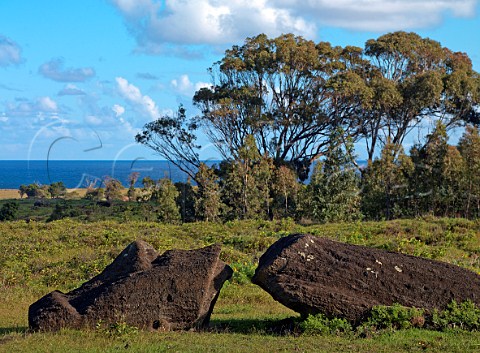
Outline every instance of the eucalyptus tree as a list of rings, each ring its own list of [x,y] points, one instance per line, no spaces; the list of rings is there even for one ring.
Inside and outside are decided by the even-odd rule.
[[[204,132],[225,160],[235,160],[238,156],[247,136],[254,136],[259,154],[271,157],[276,165],[280,165],[286,162],[296,169],[300,178],[306,179],[310,164],[325,151],[328,145],[328,138],[333,130],[341,126],[346,133],[357,131],[358,115],[370,91],[361,75],[366,62],[361,58],[362,49],[354,47],[333,47],[327,42],[316,43],[290,33],[271,40],[262,34],[246,40],[242,46],[234,46],[226,52],[224,57],[209,69],[212,77],[212,86],[198,90],[192,100],[201,111],[201,116],[187,119],[184,109],[180,109],[177,117],[163,117],[146,125],[144,129],[136,138],[137,142],[147,145],[194,177],[193,170],[199,167],[197,135],[200,130]]]
[[[465,178],[464,182],[465,186],[464,211],[465,217],[471,218],[480,216],[480,134],[477,128],[470,126],[469,125],[459,142],[458,148],[465,162]]]
[[[364,106],[369,108],[364,111],[362,134],[365,138],[369,160],[372,160],[377,146],[383,147],[387,141],[396,145],[401,145],[408,134],[417,127],[424,127],[424,122],[440,120],[447,128],[462,122],[478,123],[480,119],[480,85],[479,74],[473,70],[471,61],[466,54],[453,52],[436,41],[420,37],[417,33],[395,32],[367,41],[363,55],[371,62],[365,78],[374,95],[369,103],[365,102]]]
[[[383,147],[388,141],[400,146],[408,134],[427,119],[442,120],[447,127],[464,121],[479,123],[480,81],[479,74],[473,70],[471,61],[466,54],[453,52],[437,42],[413,33],[395,32],[367,41],[364,49],[352,46],[338,47],[326,42],[317,43],[289,33],[272,39],[263,34],[245,40],[243,45],[236,45],[226,51],[224,57],[210,68],[211,86],[197,91],[192,99],[201,112],[200,116],[188,117],[182,106],[176,116],[164,116],[145,125],[143,131],[136,136],[136,141],[149,147],[194,178],[200,164],[198,134],[204,133],[224,160],[236,160],[247,136],[254,136],[259,155],[271,157],[277,166],[287,164],[293,167],[301,180],[305,180],[312,163],[327,151],[331,134],[340,128],[344,131],[343,139],[350,138],[355,141],[362,137],[366,142],[369,161],[373,159],[377,146]]]
[[[270,40],[264,34],[251,38],[247,38],[243,46],[235,46],[226,52],[224,58],[209,69],[212,76],[212,86],[198,91],[194,97],[194,102],[202,112],[199,122],[209,138],[225,159],[235,159],[247,135],[254,136],[260,154],[272,157],[277,166],[287,162],[293,166],[301,179],[305,179],[311,163],[324,153],[329,143],[329,137],[334,129],[341,127],[349,134],[358,123],[356,117],[361,109],[361,104],[364,99],[363,95],[368,94],[368,87],[359,74],[365,63],[361,56],[361,48],[351,47],[333,47],[328,43],[323,42],[316,44],[312,41],[289,34]]]

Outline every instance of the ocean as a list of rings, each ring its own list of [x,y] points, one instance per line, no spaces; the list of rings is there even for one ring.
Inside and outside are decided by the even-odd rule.
[[[0,160],[0,189],[18,189],[20,185],[25,184],[37,183],[44,185],[62,181],[67,188],[85,188],[92,182],[96,182],[95,186],[99,186],[102,180],[107,176],[117,179],[127,188],[129,185],[129,175],[134,172],[139,172],[139,177],[135,186],[141,186],[141,182],[144,177],[149,177],[156,180],[166,177],[170,178],[174,182],[186,182],[188,178],[187,174],[183,172],[170,162],[162,160],[135,160],[131,161],[123,160],[105,160],[101,161],[79,160],[67,160],[63,161],[57,160],[52,161],[38,160],[29,161],[25,160],[10,161]],[[363,160],[357,160],[358,164],[363,167],[368,163]],[[220,161],[205,161],[210,166]]]
[[[38,183],[43,185],[61,181],[68,188],[85,188],[91,182],[97,182],[96,186],[100,185],[100,181],[107,176],[120,180],[124,186],[129,186],[129,175],[134,172],[139,172],[139,177],[136,185],[141,186],[141,180],[147,176],[155,180],[166,177],[168,177],[175,182],[180,181],[186,182],[188,179],[187,175],[171,163],[167,161],[153,160],[139,160],[129,161],[125,160],[107,161],[108,160],[100,161],[64,161],[56,160],[52,161],[38,160],[28,160],[6,161],[0,161],[0,189],[17,189],[20,185],[25,184]]]

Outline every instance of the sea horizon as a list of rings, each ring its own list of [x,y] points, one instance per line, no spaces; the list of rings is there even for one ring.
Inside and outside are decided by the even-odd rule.
[[[189,179],[187,174],[182,171],[171,162],[164,160],[150,160],[140,159],[138,160],[17,160],[0,160],[0,189],[17,189],[22,185],[26,185],[36,183],[43,185],[48,185],[54,182],[63,182],[67,188],[85,188],[90,185],[99,186],[104,178],[108,176],[117,179],[125,186],[129,186],[129,177],[131,173],[140,173],[136,185],[140,186],[143,178],[147,176],[155,180],[168,177],[175,182],[185,182]],[[211,164],[216,163],[220,161],[207,161]]]
[[[17,189],[22,185],[37,183],[41,185],[48,185],[55,182],[63,182],[68,189],[79,188],[87,188],[90,184],[96,187],[101,185],[103,179],[108,176],[119,180],[125,188],[129,186],[129,176],[133,173],[139,173],[135,187],[141,186],[143,178],[147,177],[156,180],[166,177],[170,178],[173,182],[185,182],[189,181],[189,176],[172,163],[166,160],[142,159],[130,160],[35,160],[0,160],[0,189]],[[209,165],[218,164],[222,160],[209,160],[203,161]],[[366,165],[366,160],[357,160],[358,165]]]

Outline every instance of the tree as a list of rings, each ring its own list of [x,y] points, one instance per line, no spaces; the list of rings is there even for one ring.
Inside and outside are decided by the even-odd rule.
[[[104,199],[105,197],[105,189],[101,187],[96,188],[92,185],[89,185],[89,186],[86,191],[84,199],[95,201],[100,201]]]
[[[362,127],[367,146],[368,158],[372,161],[377,145],[383,146],[388,142],[397,145],[401,145],[408,133],[417,127],[427,118],[442,119],[446,127],[455,126],[459,121],[479,121],[480,117],[478,109],[480,103],[479,76],[472,68],[472,63],[466,54],[453,52],[446,48],[442,47],[440,43],[428,38],[423,38],[414,33],[394,32],[366,42],[364,53],[371,64],[364,76],[373,92],[370,104],[363,104],[370,107],[364,110]]]
[[[325,154],[329,146],[329,138],[336,129],[341,128],[345,136],[357,141],[361,138],[366,142],[369,162],[373,161],[377,147],[390,143],[400,146],[408,134],[429,119],[441,119],[447,128],[465,122],[480,124],[480,75],[472,69],[472,63],[466,54],[453,52],[434,40],[423,38],[414,33],[394,32],[367,41],[364,49],[352,46],[334,47],[325,42],[316,43],[288,33],[272,39],[263,34],[245,40],[244,44],[227,50],[223,58],[209,69],[212,77],[212,86],[195,92],[193,102],[202,112],[201,116],[188,118],[184,108],[180,107],[177,116],[165,116],[145,125],[143,131],[136,136],[136,141],[151,148],[194,178],[200,164],[197,137],[198,131],[204,132],[223,158],[228,161],[236,161],[247,136],[254,136],[260,155],[272,158],[276,166],[288,164],[295,170],[300,180],[306,180],[312,163]]]
[[[361,55],[361,48],[349,47],[333,47],[328,43],[315,43],[289,33],[271,40],[262,34],[246,40],[243,46],[234,46],[226,52],[224,58],[210,69],[213,81],[211,88],[200,89],[194,96],[194,103],[202,110],[202,116],[187,119],[182,106],[177,117],[161,117],[156,121],[145,125],[144,130],[135,138],[138,142],[150,147],[193,177],[193,172],[199,165],[196,141],[197,130],[201,128],[225,160],[236,160],[247,136],[251,135],[255,139],[260,155],[270,156],[278,166],[287,162],[297,170],[300,178],[305,179],[310,165],[326,148],[331,130],[341,125],[348,134],[357,123],[356,115],[360,110],[363,95],[368,94],[365,83],[356,71],[364,65]]]
[[[480,216],[480,137],[478,129],[468,125],[466,130],[459,142],[458,148],[465,162],[466,167],[465,170],[465,216],[471,218]]]
[[[148,201],[151,199],[155,189],[156,182],[148,176],[147,176],[142,179],[142,184],[143,186],[141,190],[141,194],[136,197],[142,201]]]
[[[420,147],[416,146],[411,151],[411,156],[415,166],[414,171],[412,189],[416,203],[417,213],[429,213],[439,215],[443,215],[444,210],[443,199],[443,194],[445,189],[444,172],[444,165],[446,156],[448,149],[448,137],[446,131],[446,127],[438,120],[436,126],[432,133],[428,134],[426,143]]]
[[[403,147],[387,142],[382,151],[380,158],[370,162],[362,175],[361,190],[361,207],[363,215],[370,219],[378,220],[383,218],[388,219],[404,216],[408,212],[407,207],[410,195],[409,187],[409,183],[414,167],[412,160],[403,151]]]
[[[182,222],[192,222],[196,220],[195,203],[195,191],[189,178],[186,182],[177,182],[174,184],[179,194],[177,198],[177,204],[180,210]]]
[[[307,214],[315,220],[321,222],[329,222],[352,221],[357,220],[361,218],[360,209],[360,200],[358,184],[359,182],[355,167],[353,164],[353,143],[348,140],[343,144],[343,131],[339,129],[332,134],[328,150],[326,152],[324,160],[317,163],[312,174],[310,183],[306,189]]]
[[[135,185],[137,181],[140,174],[141,173],[136,172],[132,172],[129,176],[129,188],[127,194],[129,201],[136,201],[136,197],[137,193],[136,192]]]
[[[120,181],[116,179],[110,177],[106,177],[103,182],[105,186],[105,190],[104,194],[106,199],[108,203],[112,203],[115,200],[123,200],[123,192],[124,188]]]
[[[27,198],[47,198],[51,196],[50,193],[50,187],[47,185],[40,185],[40,184],[35,182],[35,183],[30,184],[26,185],[22,184],[19,188],[19,193],[22,199],[26,194]]]
[[[24,184],[20,185],[20,186],[18,191],[22,200],[24,196],[27,196],[28,197],[27,193],[28,189],[28,186]]]
[[[169,178],[163,178],[158,181],[156,188],[156,194],[155,201],[158,206],[157,217],[158,221],[168,223],[177,223],[180,219],[180,214],[178,206],[176,200],[179,195],[179,193],[175,186]]]
[[[6,202],[0,209],[0,222],[7,221],[15,220],[16,215],[18,210],[18,203],[13,201],[9,201],[11,202]]]
[[[298,191],[300,186],[297,180],[297,177],[294,171],[290,168],[286,166],[280,166],[275,170],[273,188],[275,196],[275,209],[280,217],[290,217],[295,215],[295,207]]]
[[[63,182],[59,181],[61,182],[55,182],[49,185],[48,190],[52,198],[56,198],[65,197],[67,190]]]
[[[154,121],[145,124],[143,131],[137,134],[135,138],[137,142],[142,144],[152,149],[161,156],[189,175],[193,179],[200,164],[199,155],[197,151],[202,147],[196,143],[197,137],[195,133],[198,128],[195,119],[188,119],[186,115],[186,111],[184,107],[180,106],[176,116],[163,116]]]
[[[225,163],[227,169],[225,178],[223,181],[223,194],[224,200],[230,210],[230,218],[243,219],[265,218],[265,215],[261,212],[263,199],[259,189],[255,175],[255,168],[261,159],[254,137],[249,134],[245,139],[244,145],[239,150],[239,156],[235,160]]]
[[[468,217],[464,212],[465,201],[465,185],[467,181],[465,179],[467,166],[464,159],[457,148],[449,145],[444,159],[442,177],[444,182],[443,193],[443,198],[444,212],[442,216],[447,217],[453,217],[461,215]]]
[[[272,207],[273,197],[272,199],[275,165],[274,167],[273,159],[266,155],[262,155],[254,167],[253,172],[256,183],[257,192],[259,197],[260,203],[260,207],[263,208],[263,214],[270,219],[273,218],[273,212]]]
[[[195,195],[195,209],[197,217],[208,222],[209,221],[217,221],[219,218],[222,205],[219,185],[218,182],[218,177],[214,172],[213,168],[209,168],[205,163],[201,163],[198,171],[196,175],[196,178],[198,185]]]

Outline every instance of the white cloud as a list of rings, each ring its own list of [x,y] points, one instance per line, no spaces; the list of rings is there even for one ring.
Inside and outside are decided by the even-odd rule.
[[[95,126],[99,126],[103,124],[103,120],[96,116],[90,115],[89,115],[85,117],[85,120],[87,124]]]
[[[8,66],[14,64],[20,64],[23,60],[21,56],[21,49],[17,43],[6,37],[0,34],[0,67]]]
[[[56,112],[58,109],[57,103],[54,101],[49,97],[41,97],[38,101],[38,107],[39,107],[41,111],[48,112]]]
[[[60,96],[79,95],[85,95],[86,93],[82,90],[73,84],[67,84],[63,89],[58,92],[59,97]]]
[[[57,58],[49,61],[41,65],[39,69],[39,73],[45,77],[51,79],[55,81],[64,82],[83,82],[95,76],[95,71],[92,67],[78,68],[64,68],[64,58]]]
[[[214,0],[166,0],[165,2],[157,0],[110,0],[122,14],[131,33],[135,36],[140,49],[152,53],[166,52],[162,48],[169,44],[183,45],[198,44],[229,44],[240,41],[249,36],[265,33],[271,37],[290,32],[310,38],[314,38],[320,26],[331,26],[355,30],[374,31],[405,30],[433,26],[439,24],[443,18],[450,14],[457,17],[466,17],[474,15],[477,0],[301,0],[232,0],[225,2]]]
[[[188,75],[184,74],[185,75],[181,75],[178,79],[174,79],[170,82],[172,87],[176,92],[186,96],[193,96],[194,93],[201,88],[208,87],[210,86],[210,84],[205,82],[198,82],[194,84],[194,83],[190,81]]]
[[[292,32],[307,36],[314,36],[315,26],[312,22],[305,21],[301,16],[293,15],[291,9],[276,6],[275,1],[261,0],[254,1],[246,0],[232,0],[228,2],[221,2],[217,0],[198,0],[194,1],[178,0],[166,0],[162,7],[157,0],[142,0],[141,2],[125,0],[110,0],[124,16],[130,30],[135,36],[140,47],[147,51],[158,52],[158,47],[167,44],[223,44],[241,40],[248,36],[264,32],[270,35],[279,35],[286,32]]]
[[[407,30],[431,27],[440,24],[444,17],[451,15],[455,17],[469,17],[474,15],[477,0],[338,0],[334,2],[327,0],[299,2],[297,6],[291,6],[293,13],[299,14],[311,19],[317,18],[320,24],[355,30],[383,32],[397,30]]]
[[[112,108],[112,109],[115,113],[117,117],[119,117],[125,113],[125,108],[123,106],[116,104],[114,104]]]
[[[33,101],[27,100],[22,100],[17,103],[9,102],[5,104],[6,109],[3,115],[9,117],[43,117],[46,115],[53,116],[57,116],[59,109],[57,104],[54,100],[49,97],[40,97]]]
[[[128,82],[125,78],[117,77],[116,79],[118,91],[123,98],[138,112],[147,116],[151,119],[157,119],[159,116],[159,112],[158,108],[156,104],[151,97],[142,94],[139,88]]]

